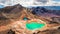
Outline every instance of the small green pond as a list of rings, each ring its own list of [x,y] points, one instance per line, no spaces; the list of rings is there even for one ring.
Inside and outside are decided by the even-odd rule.
[[[23,20],[28,20],[28,18],[26,17],[24,17]]]
[[[36,22],[29,22],[31,23],[26,23],[26,28],[30,30],[33,30],[42,28],[46,25],[45,24]]]

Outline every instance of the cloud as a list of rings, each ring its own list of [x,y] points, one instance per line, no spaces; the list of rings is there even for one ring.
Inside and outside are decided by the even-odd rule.
[[[0,0],[0,5],[9,6],[11,6],[17,4],[21,4],[21,5],[26,7],[29,6],[52,6],[57,5],[55,6],[60,6],[60,2],[55,2],[52,0]],[[57,0],[55,0],[55,1],[56,1]]]
[[[36,0],[36,2],[47,3],[49,1],[47,0]]]

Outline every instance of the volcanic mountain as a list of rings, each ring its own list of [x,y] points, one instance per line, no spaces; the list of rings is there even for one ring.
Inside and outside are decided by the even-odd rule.
[[[50,11],[42,7],[42,8],[38,7],[37,8],[26,8],[26,7],[21,6],[20,4],[14,5],[14,6],[8,6],[0,9],[0,28],[1,30],[0,30],[0,34],[7,34],[8,33],[8,30],[10,32],[11,27],[8,27],[12,25],[11,23],[14,23],[14,22],[19,21],[20,22],[19,20],[22,20],[22,22],[24,17],[27,17],[28,18],[28,20],[31,20],[31,19],[39,19],[47,23],[47,24],[51,24],[52,23],[52,24],[56,24],[59,25],[60,24],[60,21],[59,20],[60,20],[60,16],[58,16],[59,15],[53,14],[53,11],[50,12]],[[50,31],[52,31],[51,33],[56,31],[56,33],[59,33],[60,31],[58,29],[54,31],[54,30],[53,31],[52,30],[45,30],[41,32],[40,31],[37,32],[38,34],[41,33],[41,34],[45,34],[48,33],[49,34],[50,33]],[[34,34],[35,32],[34,33],[30,33],[30,31],[28,31],[26,29],[27,33],[25,32],[26,34]],[[51,16],[53,16],[52,18]],[[21,29],[23,29],[22,27]],[[20,31],[19,33],[21,33]],[[46,33],[44,33],[45,31]],[[52,12],[52,15],[51,12]],[[19,30],[22,31],[22,30]],[[25,25],[23,24],[23,25]],[[2,33],[2,32],[4,32]],[[53,20],[54,20],[54,21]],[[56,21],[56,22],[55,22]],[[18,23],[17,23],[18,24]],[[21,24],[20,24],[21,25]],[[13,25],[14,26],[14,25]],[[53,25],[54,26],[54,25]],[[23,26],[22,26],[23,27]],[[51,27],[52,27],[52,26]],[[23,31],[24,31],[24,30]],[[13,31],[12,31],[13,32]],[[49,32],[49,33],[48,33]]]
[[[5,34],[7,31],[8,30],[12,27],[8,27],[10,26],[12,25],[10,24],[16,21],[23,20],[24,17],[27,17],[29,20],[32,19],[36,18],[35,15],[32,14],[31,11],[24,7],[18,4],[13,6],[8,6],[4,8],[1,8],[0,11],[0,27],[1,31],[0,29],[0,34]],[[2,33],[3,32],[5,33]]]
[[[44,7],[38,6],[39,7],[34,7],[30,8],[30,9],[34,15],[37,15],[49,20],[53,19],[51,20],[57,22],[59,22],[60,20],[60,10],[51,10]],[[58,20],[59,21],[57,21],[57,20]]]

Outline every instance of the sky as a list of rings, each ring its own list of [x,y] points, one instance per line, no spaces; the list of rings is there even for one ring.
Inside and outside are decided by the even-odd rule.
[[[60,2],[60,0],[54,0],[52,1],[59,2]]]
[[[3,6],[13,6],[14,5],[19,4],[25,7],[32,6],[60,6],[60,0],[0,0],[0,8],[3,4]]]

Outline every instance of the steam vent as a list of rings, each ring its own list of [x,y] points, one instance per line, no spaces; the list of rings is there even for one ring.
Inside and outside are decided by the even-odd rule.
[[[58,16],[59,12],[58,10],[55,11],[53,10],[48,10],[42,7],[37,7],[33,8],[35,7],[31,8],[28,8],[24,7],[19,4],[16,4],[18,5],[3,7],[5,8],[0,8],[0,34],[60,34],[60,16],[59,14]],[[55,13],[57,11],[56,15]],[[54,13],[53,14],[53,12],[54,12]]]

